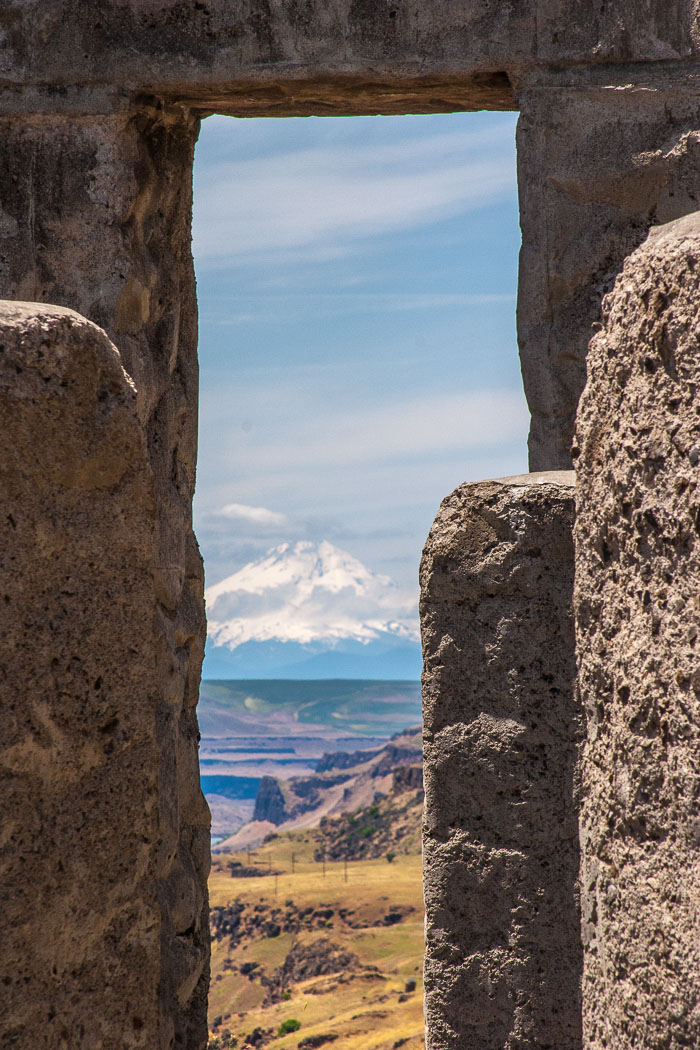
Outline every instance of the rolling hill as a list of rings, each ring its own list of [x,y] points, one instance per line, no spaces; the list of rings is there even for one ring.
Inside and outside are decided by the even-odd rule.
[[[335,825],[328,819],[363,808],[367,811],[376,810],[372,820],[363,817],[367,840],[380,830],[373,820],[379,813],[378,806],[391,799],[403,796],[399,810],[405,808],[405,798],[407,791],[417,795],[416,805],[422,805],[422,732],[420,726],[393,736],[382,748],[357,751],[353,753],[339,752],[324,755],[312,775],[282,779],[266,776],[260,780],[252,820],[213,848],[220,853],[257,845],[272,832],[320,827],[323,822],[329,833]],[[391,849],[391,819],[383,823],[383,834],[376,837]],[[343,837],[348,851],[355,840],[348,827],[344,836],[342,827],[338,825],[338,843]],[[375,855],[363,850],[357,856]]]

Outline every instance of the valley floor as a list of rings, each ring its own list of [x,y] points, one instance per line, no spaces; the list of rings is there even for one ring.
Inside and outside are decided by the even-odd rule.
[[[309,1050],[327,1046],[333,1050],[417,1050],[424,1046],[422,998],[423,916],[420,854],[398,854],[390,863],[386,858],[327,862],[318,861],[318,831],[279,834],[255,851],[215,856],[210,881],[212,920],[212,979],[210,997],[210,1049],[271,1046],[271,1050]],[[260,876],[233,877],[231,864],[238,873],[260,868]]]

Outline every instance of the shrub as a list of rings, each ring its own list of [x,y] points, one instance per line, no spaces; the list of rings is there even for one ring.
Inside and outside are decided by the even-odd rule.
[[[301,1022],[293,1017],[282,1022],[277,1033],[279,1038],[280,1037],[299,1030],[301,1026]]]
[[[237,1046],[237,1039],[231,1035],[230,1031],[226,1030],[221,1035],[210,1038],[207,1044],[207,1050],[234,1050]]]
[[[386,858],[389,863],[393,862],[396,856],[396,852],[391,851],[386,854]]]

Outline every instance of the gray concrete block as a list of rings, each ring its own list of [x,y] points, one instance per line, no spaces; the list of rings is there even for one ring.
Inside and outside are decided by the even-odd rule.
[[[0,307],[0,638],[0,793],[3,815],[0,854],[0,940],[3,965],[0,986],[0,1044],[12,1050],[164,1050],[175,1044],[195,1050],[206,1042],[208,820],[198,781],[196,740],[189,728],[194,713],[177,701],[158,655],[163,653],[162,611],[154,585],[158,546],[157,487],[140,418],[136,389],[104,332],[71,310],[34,304],[2,303]]]
[[[427,943],[425,975],[428,1050],[495,1050],[554,1047],[558,1050],[580,1050],[580,996],[581,954],[576,884],[579,860],[577,817],[577,763],[583,725],[574,692],[575,663],[571,602],[573,582],[573,473],[554,472],[463,485],[444,500],[428,538],[421,567],[421,616],[424,656],[424,762],[425,776],[424,875]]]
[[[699,941],[700,853],[698,802],[700,795],[700,677],[698,666],[700,551],[698,543],[700,512],[700,325],[700,213],[655,229],[628,260],[604,306],[603,327],[591,343],[587,384],[578,413],[576,448],[578,505],[575,608],[581,694],[589,727],[582,765],[581,882],[585,958],[583,996],[586,1050],[694,1047],[700,1045]]]

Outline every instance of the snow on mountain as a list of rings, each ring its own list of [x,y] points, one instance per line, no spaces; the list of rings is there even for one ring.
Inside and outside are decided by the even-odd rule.
[[[286,543],[269,550],[264,557],[246,565],[237,572],[206,590],[210,643],[232,650],[247,643],[277,642],[333,648],[340,643],[350,641],[365,646],[379,639],[391,638],[398,642],[415,643],[419,638],[415,595],[401,592],[388,577],[373,573],[354,557],[325,541],[319,543],[305,542]]]

